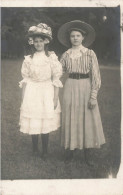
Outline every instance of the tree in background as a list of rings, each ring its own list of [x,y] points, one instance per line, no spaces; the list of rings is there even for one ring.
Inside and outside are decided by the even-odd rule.
[[[32,26],[39,23],[40,22],[46,22],[51,24],[54,22],[49,18],[47,16],[47,9],[39,8],[33,9],[35,8],[2,8],[2,22],[1,29],[2,35],[1,33],[2,41],[2,52],[4,56],[6,51],[6,56],[11,58],[11,57],[15,56],[15,55],[19,57],[20,56],[24,53],[25,37],[30,26]]]
[[[2,15],[1,35],[2,39],[1,41],[2,51],[2,55],[10,58],[13,57],[21,57],[24,53],[24,47],[26,47],[27,39],[26,41],[25,36],[30,26],[36,25],[39,23],[47,23],[53,30],[53,42],[51,42],[50,48],[56,51],[57,55],[59,55],[67,49],[58,42],[57,37],[57,32],[60,26],[66,22],[73,20],[77,20],[78,19],[86,22],[90,24],[95,28],[96,34],[96,39],[91,48],[93,48],[97,54],[99,59],[108,60],[119,61],[120,57],[120,7],[112,8],[83,8],[65,7],[59,8],[61,7],[55,8],[57,7],[33,8],[26,7],[21,8],[2,8],[2,12],[1,17]]]

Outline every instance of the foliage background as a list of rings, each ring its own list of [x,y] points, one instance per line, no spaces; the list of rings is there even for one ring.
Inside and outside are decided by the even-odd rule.
[[[25,38],[28,30],[30,26],[35,25],[39,23],[47,23],[52,28],[53,32],[53,41],[50,45],[50,49],[55,51],[59,55],[67,49],[60,44],[57,38],[57,33],[60,26],[66,22],[78,19],[86,22],[92,25],[96,32],[96,39],[91,48],[94,49],[97,55],[100,60],[107,60],[113,64],[119,64],[120,60],[120,7],[119,7],[88,8],[82,8],[78,7],[74,8],[68,7],[55,7],[48,8],[50,7],[33,8],[29,7],[7,8],[2,8],[2,15],[1,13],[2,21],[1,29],[2,37],[2,57],[19,57],[23,56],[26,47],[27,41]]]

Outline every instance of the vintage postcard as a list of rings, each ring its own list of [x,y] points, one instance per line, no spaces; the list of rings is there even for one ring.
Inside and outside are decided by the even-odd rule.
[[[50,194],[57,195],[123,195],[123,145],[122,102],[123,62],[123,5],[122,1],[88,0],[78,0],[74,1],[66,0],[21,1],[17,0],[1,0],[1,185],[1,195],[46,195]]]

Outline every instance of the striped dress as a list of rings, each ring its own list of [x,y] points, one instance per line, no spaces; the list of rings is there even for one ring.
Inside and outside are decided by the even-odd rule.
[[[60,61],[62,64],[64,72],[73,73],[80,73],[85,74],[89,73],[89,78],[76,80],[76,79],[68,78],[65,83],[63,96],[62,119],[62,125],[61,142],[62,146],[66,149],[74,150],[76,148],[80,149],[87,148],[98,148],[105,143],[105,139],[103,131],[101,119],[97,101],[97,97],[98,91],[101,85],[100,71],[99,70],[98,61],[94,51],[86,48],[81,45],[79,48],[75,49],[72,48],[67,50],[62,56]],[[96,107],[92,110],[88,108],[88,103],[91,97],[96,103]]]

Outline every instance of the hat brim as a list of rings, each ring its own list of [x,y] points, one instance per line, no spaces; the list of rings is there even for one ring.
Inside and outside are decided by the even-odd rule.
[[[52,39],[53,38],[48,35],[44,33],[40,32],[29,32],[28,35],[28,37],[33,37],[37,35],[37,36],[40,35],[38,36],[43,36],[47,38],[51,41]]]
[[[57,34],[58,39],[60,42],[62,44],[67,47],[71,47],[69,33],[71,29],[75,29],[82,32],[84,31],[85,33],[86,34],[82,43],[83,46],[88,47],[94,42],[95,38],[95,31],[92,26],[86,23],[79,20],[76,20],[66,23],[60,27],[59,31],[58,32],[58,36]]]

